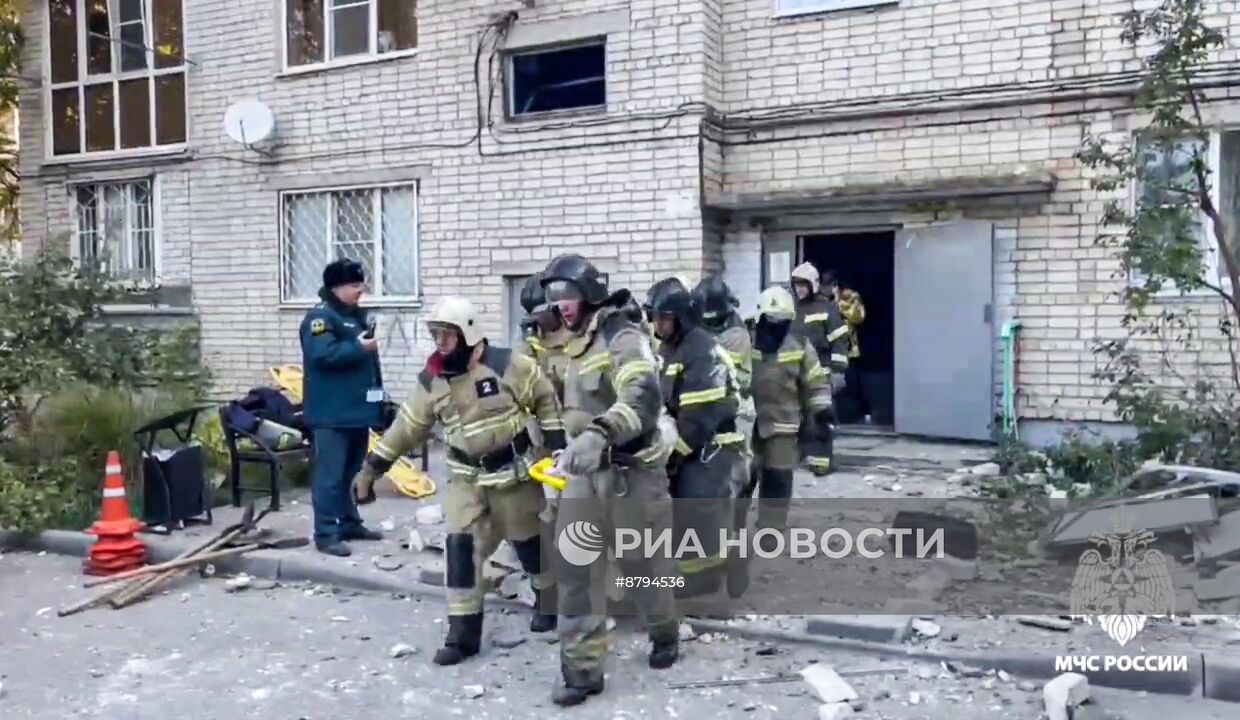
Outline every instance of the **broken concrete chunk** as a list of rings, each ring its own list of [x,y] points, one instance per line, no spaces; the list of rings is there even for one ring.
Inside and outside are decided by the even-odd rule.
[[[389,652],[389,656],[393,659],[400,659],[408,656],[414,653],[416,649],[412,646],[400,642],[392,647]]]
[[[404,562],[389,555],[383,555],[372,558],[372,564],[378,569],[388,572],[392,572],[400,569],[404,566]]]
[[[976,560],[967,560],[945,555],[945,557],[934,560],[935,567],[942,570],[952,581],[960,582],[974,580],[978,575],[978,565]]]
[[[998,463],[992,462],[988,462],[973,466],[970,470],[970,474],[977,476],[998,476],[1001,472],[1001,467]]]
[[[938,636],[941,631],[941,627],[933,622],[918,618],[912,621],[912,629],[920,635],[924,637],[931,638]]]
[[[1087,677],[1078,673],[1065,673],[1058,676],[1046,684],[1043,689],[1044,708],[1049,720],[1071,720],[1075,708],[1090,699],[1090,692]]]
[[[918,705],[921,701],[921,694],[915,691],[911,691],[908,696],[908,702],[912,705]]]
[[[859,697],[853,688],[829,666],[821,664],[813,664],[798,672],[822,702],[827,703],[847,703]]]
[[[696,634],[692,627],[687,623],[681,623],[678,630],[679,640],[684,641],[689,641],[696,638]]]
[[[1062,632],[1068,632],[1072,630],[1073,623],[1069,620],[1048,616],[1017,616],[1016,621],[1023,625],[1042,628]]]
[[[1013,678],[1010,674],[1005,671],[1001,669],[997,671],[997,677],[1000,681],[1005,682],[1011,682]]]
[[[248,574],[242,574],[227,580],[225,584],[227,592],[237,592],[250,587],[253,579]]]
[[[395,530],[395,522],[391,517],[380,522],[379,526],[381,531],[386,532],[391,532]]]
[[[912,613],[892,613],[885,615],[852,615],[836,614],[807,617],[805,628],[807,634],[877,642],[903,643],[910,637],[912,630]]]
[[[408,536],[407,545],[409,550],[413,552],[421,552],[426,548],[426,543],[421,534],[417,529],[411,529]]]
[[[920,666],[917,671],[917,675],[920,679],[927,680],[934,678],[937,674],[930,666]]]
[[[1047,546],[1059,547],[1090,543],[1094,533],[1106,533],[1113,532],[1117,522],[1122,519],[1133,527],[1146,529],[1156,534],[1164,532],[1180,532],[1186,527],[1215,524],[1219,522],[1218,508],[1215,499],[1208,496],[1190,496],[1190,497],[1118,503],[1077,512],[1070,512],[1055,522]]]
[[[854,713],[851,703],[841,702],[821,705],[818,710],[818,720],[841,720],[852,717]]]
[[[492,555],[490,559],[490,563],[514,571],[522,571],[523,569],[514,548],[505,539]]]
[[[461,688],[464,696],[470,699],[475,699],[484,695],[486,689],[481,685],[466,685]]]
[[[435,504],[421,507],[416,510],[415,515],[415,520],[419,526],[433,525],[437,525],[443,522],[444,518],[443,511],[440,505]]]

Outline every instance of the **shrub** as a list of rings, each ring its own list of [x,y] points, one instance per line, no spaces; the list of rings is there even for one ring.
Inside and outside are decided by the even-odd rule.
[[[10,463],[0,459],[0,526],[29,534],[37,533],[50,527],[83,529],[93,521],[97,499],[82,482],[77,461],[71,457],[63,457],[39,466]]]

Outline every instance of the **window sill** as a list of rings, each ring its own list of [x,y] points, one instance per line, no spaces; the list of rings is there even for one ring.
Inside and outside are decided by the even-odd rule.
[[[412,57],[418,53],[418,48],[381,54],[350,57],[342,60],[287,67],[274,76],[278,79],[283,79],[328,72],[339,69],[384,63]]]
[[[100,306],[101,313],[108,316],[192,316],[196,314],[194,308],[162,305],[120,304]]]
[[[378,298],[365,301],[360,306],[366,310],[415,310],[420,309],[425,305],[420,299],[410,298]],[[278,304],[278,311],[305,311],[314,307],[320,302],[317,298],[312,300],[301,300],[283,301]]]
[[[155,159],[172,161],[190,159],[191,153],[187,145],[183,143],[178,145],[162,146],[155,148],[147,148],[61,156],[44,156],[43,166],[89,166],[95,164],[111,163],[119,160],[140,159]]]
[[[854,10],[869,10],[898,5],[900,0],[843,0],[830,7],[826,8],[810,8],[782,11],[776,9],[772,16],[772,20],[776,22],[794,22],[804,20],[820,19],[821,16]]]
[[[544,111],[519,115],[505,115],[504,124],[527,126],[536,126],[543,123],[552,124],[565,120],[594,116],[606,116],[608,109],[606,105],[558,110]]]

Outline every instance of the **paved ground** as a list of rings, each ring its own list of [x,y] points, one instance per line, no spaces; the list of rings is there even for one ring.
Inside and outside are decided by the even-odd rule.
[[[248,590],[228,595],[221,580],[188,579],[165,595],[123,611],[97,609],[61,620],[53,609],[83,596],[77,560],[11,553],[0,558],[0,715],[7,720],[79,718],[125,718],[129,720],[181,717],[196,720],[405,717],[532,718],[550,715],[600,718],[815,718],[818,704],[803,682],[714,689],[668,690],[667,681],[760,675],[799,670],[815,660],[842,669],[885,667],[906,668],[907,672],[851,680],[865,706],[859,717],[897,720],[1036,719],[1042,712],[1037,686],[992,678],[952,678],[935,666],[802,647],[776,648],[742,640],[701,638],[685,644],[685,659],[672,671],[657,673],[644,667],[645,642],[622,628],[608,678],[608,692],[575,711],[557,711],[546,699],[556,675],[556,646],[524,631],[524,616],[491,614],[484,654],[468,665],[449,669],[432,667],[426,659],[442,639],[441,604],[293,587]],[[1088,718],[1219,720],[1236,717],[1236,704],[1096,689]],[[391,659],[389,650],[399,642],[417,648],[409,658]],[[481,684],[484,695],[470,699],[461,687]],[[521,642],[508,650],[495,647],[496,639]]]

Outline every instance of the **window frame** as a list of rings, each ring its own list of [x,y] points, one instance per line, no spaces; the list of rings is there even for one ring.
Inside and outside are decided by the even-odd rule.
[[[86,0],[75,0],[77,76],[73,81],[56,83],[52,79],[52,26],[49,0],[40,0],[44,19],[42,64],[44,76],[42,92],[44,105],[44,161],[49,164],[84,162],[122,158],[183,153],[187,150],[192,131],[190,112],[189,64],[185,57],[185,0],[175,0],[181,4],[181,55],[179,65],[163,68],[156,67],[153,39],[153,0],[142,0],[146,69],[95,74],[88,74]],[[122,148],[120,88],[120,82],[148,78],[148,125],[150,144],[133,148]],[[183,104],[181,110],[186,138],[179,143],[157,144],[156,80],[159,76],[182,75]],[[116,149],[101,151],[87,151],[86,134],[85,92],[87,87],[101,85],[110,82],[112,89],[112,128]],[[79,148],[77,153],[55,154],[55,123],[53,97],[55,91],[76,88],[79,114],[78,122]],[[109,31],[114,34],[110,39],[110,53],[114,69],[120,66],[120,0],[106,0],[108,5]]]
[[[287,0],[275,0],[278,6],[279,32],[279,76],[289,76],[317,72],[337,68],[383,62],[411,57],[419,52],[421,41],[421,28],[419,24],[415,47],[383,53],[378,53],[379,0],[364,0],[369,6],[368,36],[369,52],[328,59],[317,62],[293,65],[288,62],[288,13]],[[324,21],[323,37],[325,57],[332,54],[334,42],[333,0],[323,0],[324,12]],[[417,17],[417,6],[415,6],[415,21]]]
[[[327,203],[328,229],[327,247],[329,257],[333,257],[336,200],[334,194],[352,191],[371,191],[372,216],[375,220],[372,241],[375,245],[375,274],[381,281],[383,265],[382,238],[382,190],[393,188],[409,188],[413,190],[414,293],[410,295],[383,295],[376,291],[374,277],[367,278],[369,289],[362,304],[368,307],[404,307],[420,305],[423,287],[422,274],[421,213],[421,180],[408,180],[381,183],[357,183],[282,190],[277,193],[279,277],[279,303],[280,307],[299,308],[311,306],[319,302],[317,294],[306,297],[287,297],[286,292],[289,282],[286,199],[290,197],[323,194],[333,194],[333,199]]]
[[[527,46],[504,52],[502,65],[504,90],[504,113],[506,121],[515,122],[536,121],[544,118],[606,113],[609,106],[609,76],[607,59],[608,45],[606,35],[598,35],[542,45]],[[548,110],[517,114],[515,110],[515,75],[514,62],[516,57],[537,54],[542,54],[596,45],[602,46],[604,65],[604,97],[603,104],[553,110]]]
[[[831,13],[840,11],[898,5],[901,0],[817,0],[823,7],[806,8],[793,10],[781,10],[781,0],[771,0],[774,19],[796,18]]]
[[[1226,290],[1230,289],[1230,281],[1222,271],[1221,262],[1214,238],[1212,221],[1207,215],[1199,212],[1200,232],[1199,245],[1205,246],[1208,240],[1209,252],[1204,252],[1202,276]],[[1208,150],[1206,161],[1211,174],[1211,200],[1216,208],[1220,207],[1222,175],[1222,135],[1232,132],[1240,132],[1240,128],[1224,128],[1212,130],[1208,134]],[[1187,301],[1196,301],[1208,296],[1214,296],[1214,292],[1208,288],[1202,287],[1183,293],[1177,284],[1168,279],[1159,291],[1150,296],[1156,300],[1164,301],[1182,298]],[[1128,213],[1134,213],[1141,190],[1141,183],[1135,178],[1128,185]],[[1135,269],[1130,269],[1126,281],[1129,287],[1141,286],[1143,280]],[[1139,148],[1140,132],[1133,134],[1132,140],[1134,151]],[[1194,141],[1186,137],[1183,141]]]
[[[94,179],[66,184],[66,188],[70,196],[70,208],[73,221],[73,229],[69,255],[74,265],[80,267],[83,260],[81,249],[81,215],[78,190],[85,187],[94,188],[95,196],[99,196],[98,189],[107,186],[128,186],[144,183],[148,183],[151,208],[151,255],[152,269],[150,278],[139,280],[112,277],[109,272],[109,281],[115,286],[140,290],[162,287],[163,275],[163,232],[161,183],[155,174],[136,176]],[[128,231],[131,208],[126,204],[126,225]]]

